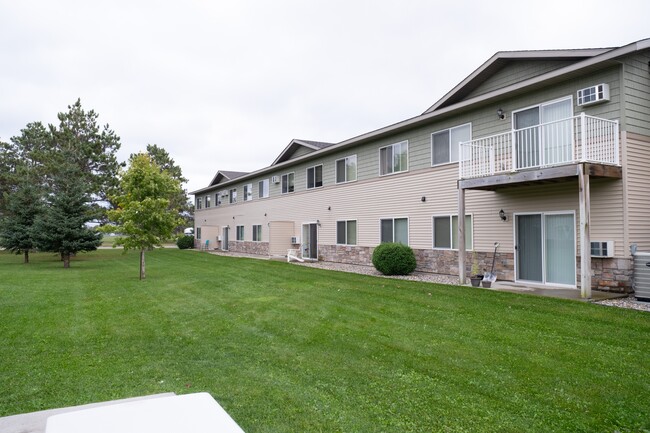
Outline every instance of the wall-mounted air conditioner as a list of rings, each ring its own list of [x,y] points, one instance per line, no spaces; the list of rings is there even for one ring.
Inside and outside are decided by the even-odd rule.
[[[291,244],[299,244],[300,242],[299,238],[296,236],[292,236],[291,239]]]
[[[578,90],[577,95],[577,104],[580,106],[587,106],[597,104],[603,102],[609,101],[610,99],[609,85],[605,83],[604,83]]]
[[[271,178],[271,182],[274,184],[276,184],[280,183],[280,179],[279,176],[272,176]]]
[[[614,253],[614,241],[591,241],[591,257],[600,257],[602,258],[613,257]]]

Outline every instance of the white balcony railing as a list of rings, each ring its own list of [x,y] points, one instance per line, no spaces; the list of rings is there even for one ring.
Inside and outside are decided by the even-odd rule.
[[[619,122],[588,116],[584,114],[577,116],[469,141],[460,144],[459,178],[464,179],[502,174],[527,169],[564,165],[585,162],[619,165]]]

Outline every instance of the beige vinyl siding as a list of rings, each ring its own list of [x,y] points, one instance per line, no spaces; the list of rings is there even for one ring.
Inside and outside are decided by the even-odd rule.
[[[627,131],[643,135],[650,136],[650,75],[649,71],[650,53],[650,49],[643,52],[626,58],[624,66],[625,70],[625,114],[627,118]]]
[[[526,80],[569,65],[576,61],[558,60],[512,60],[502,68],[482,83],[468,95],[465,99],[469,99],[476,96]]]
[[[606,241],[613,240],[615,244],[615,256],[620,257],[626,256],[630,253],[626,249],[624,230],[625,219],[623,209],[624,205],[623,200],[623,181],[619,179],[596,179],[592,178],[590,181],[591,187],[591,216],[590,239],[593,241]]]
[[[336,220],[357,219],[357,241],[359,246],[376,246],[379,242],[379,219],[384,218],[396,218],[407,217],[410,221],[410,245],[416,248],[431,248],[432,241],[431,228],[431,216],[443,212],[454,212],[457,207],[456,177],[457,171],[454,166],[449,166],[441,170],[429,168],[396,176],[388,176],[370,181],[362,181],[342,184],[310,191],[302,191],[280,197],[278,196],[263,200],[255,200],[228,207],[212,208],[202,213],[200,218],[206,219],[212,224],[243,225],[247,227],[253,224],[271,224],[271,227],[279,221],[291,221],[295,223],[294,231],[290,236],[301,236],[300,228],[303,223],[320,221],[319,234],[319,244],[336,245]],[[422,196],[426,196],[426,202],[421,201]]]
[[[503,189],[496,192],[484,191],[467,191],[468,213],[472,212],[474,223],[474,247],[482,252],[488,250],[495,242],[499,242],[501,251],[514,252],[514,213],[572,212],[575,216],[576,230],[576,246],[579,252],[579,204],[577,179],[571,181],[555,184],[527,186]],[[600,241],[615,240],[616,256],[625,256],[623,230],[624,218],[621,210],[623,205],[622,181],[609,179],[591,179],[591,239]],[[502,208],[508,216],[506,223],[499,220],[498,213]]]
[[[268,223],[269,249],[269,255],[274,256],[286,256],[287,250],[293,247],[291,244],[291,237],[296,236],[295,231],[295,225],[293,221],[275,221]],[[265,228],[263,223],[262,231],[264,240],[264,234]]]
[[[196,226],[201,228],[201,247],[205,246],[205,241],[209,239],[209,248],[211,249],[217,247],[217,237],[221,234],[219,226],[207,225],[200,226]]]
[[[650,251],[650,190],[649,186],[650,162],[650,137],[630,134],[627,135],[627,165],[626,174],[628,199],[627,208],[629,229],[629,242],[638,244],[639,251]]]

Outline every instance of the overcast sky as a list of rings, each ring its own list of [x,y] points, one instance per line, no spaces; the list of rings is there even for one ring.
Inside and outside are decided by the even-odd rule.
[[[183,169],[189,191],[207,186],[217,170],[253,171],[268,166],[294,137],[335,143],[420,114],[498,51],[621,46],[650,36],[650,0],[534,1],[521,0],[375,1],[336,0],[272,1],[61,0],[0,0],[0,140],[7,141],[30,122],[57,123],[56,115],[80,98],[84,109],[97,111],[101,125],[107,123],[121,138],[120,161],[154,143],[166,149]]]

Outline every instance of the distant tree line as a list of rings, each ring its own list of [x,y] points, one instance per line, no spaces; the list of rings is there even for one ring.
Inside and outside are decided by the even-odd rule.
[[[147,202],[147,193],[156,197],[158,215],[149,217],[164,223],[157,227],[151,225],[139,227],[135,232],[150,231],[142,250],[158,244],[189,223],[182,220],[191,218],[192,209],[182,185],[186,180],[167,152],[156,145],[148,145],[146,154],[133,154],[129,160],[130,167],[125,171],[126,164],[118,161],[116,155],[121,146],[120,139],[108,125],[100,127],[97,120],[99,115],[92,110],[86,112],[78,99],[66,112],[58,114],[59,125],[44,125],[40,122],[30,123],[7,143],[0,141],[0,247],[17,254],[23,254],[25,263],[29,263],[29,252],[36,250],[59,254],[65,268],[70,267],[70,258],[80,252],[94,251],[101,244],[102,232],[90,226],[90,222],[107,225],[111,216],[113,230],[120,230],[132,238],[129,248],[134,248],[133,239],[138,237],[128,230],[138,223],[117,217],[128,203],[127,196],[133,201]],[[143,170],[143,164],[158,175],[144,180],[150,184],[133,182],[132,170]]]

